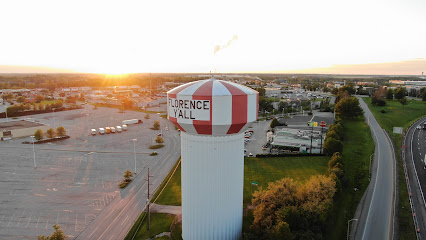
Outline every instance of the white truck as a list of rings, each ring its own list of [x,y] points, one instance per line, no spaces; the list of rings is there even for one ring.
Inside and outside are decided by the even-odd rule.
[[[139,119],[129,119],[131,120],[126,120],[122,121],[123,126],[124,125],[135,124],[143,123],[143,121]]]
[[[103,128],[99,128],[99,132],[101,135],[105,134],[105,129]]]

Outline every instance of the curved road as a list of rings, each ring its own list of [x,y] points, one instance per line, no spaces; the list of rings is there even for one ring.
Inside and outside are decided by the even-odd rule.
[[[372,178],[365,194],[365,202],[361,207],[361,211],[360,216],[356,217],[359,221],[355,221],[353,239],[372,240],[393,239],[393,233],[394,210],[395,200],[395,160],[393,147],[389,139],[384,131],[380,126],[364,101],[359,98],[361,107],[364,111],[365,118],[370,127],[371,131],[376,147],[372,169]]]
[[[424,160],[426,152],[426,130],[415,128],[425,122],[426,118],[423,118],[411,126],[407,131],[404,143],[405,147],[404,151],[405,155],[405,160],[407,168],[409,183],[410,183],[409,188],[412,195],[411,197],[413,210],[416,214],[415,227],[421,229],[417,234],[418,239],[423,239],[421,235],[425,236],[426,226],[426,204],[424,196],[426,189],[426,171],[424,168]]]

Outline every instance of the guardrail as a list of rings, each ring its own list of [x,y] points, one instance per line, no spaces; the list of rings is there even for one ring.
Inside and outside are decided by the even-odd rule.
[[[402,146],[401,151],[401,157],[403,162],[404,174],[407,187],[407,189],[409,197],[410,206],[412,213],[413,220],[415,224],[415,230],[417,240],[421,239],[420,228],[417,218],[415,209],[413,204],[411,187],[408,175],[408,173],[406,165],[406,161],[405,148],[403,147]],[[409,132],[413,125],[417,125],[418,122],[423,121],[424,121],[424,118],[423,118],[411,124],[403,134],[404,135],[403,140],[403,145],[404,147],[405,146],[406,138],[407,137],[406,133]],[[415,174],[415,177],[419,186],[421,186],[419,181],[417,172],[414,164],[415,164],[413,159],[412,157],[412,161]],[[424,196],[422,189],[420,189],[420,190],[425,208],[426,208],[426,204]],[[411,146],[411,155],[412,153],[412,144]],[[412,138],[410,141],[412,142]]]

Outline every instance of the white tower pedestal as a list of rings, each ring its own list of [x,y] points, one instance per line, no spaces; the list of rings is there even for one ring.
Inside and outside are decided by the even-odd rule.
[[[181,168],[182,192],[182,236],[184,240],[223,240],[228,239],[236,240],[241,238],[243,219],[243,191],[244,169],[244,148],[243,133],[234,134],[223,136],[194,135],[182,132],[181,136],[182,164]]]

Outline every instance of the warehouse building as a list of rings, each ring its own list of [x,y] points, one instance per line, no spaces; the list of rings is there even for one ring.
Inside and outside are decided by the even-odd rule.
[[[51,127],[34,121],[26,120],[18,120],[20,121],[16,121],[4,122],[0,123],[0,139],[1,141],[6,140],[14,139],[15,138],[28,137],[34,135],[37,129],[41,129],[44,133],[45,132]]]

